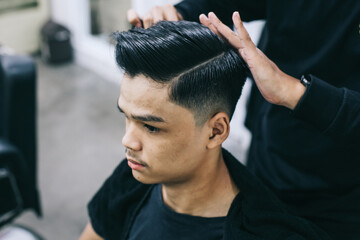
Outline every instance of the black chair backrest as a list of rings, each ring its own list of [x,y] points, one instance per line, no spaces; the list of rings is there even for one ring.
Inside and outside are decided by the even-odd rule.
[[[10,143],[18,149],[21,154],[24,161],[26,172],[26,176],[16,176],[23,199],[24,205],[24,209],[29,208],[34,209],[37,214],[41,215],[39,196],[37,188],[37,148],[36,125],[36,68],[34,60],[28,56],[14,55],[0,55],[0,138]]]

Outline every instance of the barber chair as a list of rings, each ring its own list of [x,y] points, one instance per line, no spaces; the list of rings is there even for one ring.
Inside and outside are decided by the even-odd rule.
[[[36,142],[36,72],[35,63],[30,57],[4,53],[3,49],[0,45],[0,229],[5,225],[11,222],[25,210],[32,210],[36,213],[38,217],[41,216],[41,210],[36,178],[37,174]],[[0,231],[0,239],[6,239],[2,238]]]

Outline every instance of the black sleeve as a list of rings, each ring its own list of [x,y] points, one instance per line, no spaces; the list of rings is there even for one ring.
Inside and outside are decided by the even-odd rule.
[[[232,13],[238,10],[243,21],[250,21],[254,20],[265,19],[266,15],[266,0],[183,0],[183,1],[175,5],[175,7],[185,20],[199,22],[199,15],[203,13],[207,14],[211,11],[215,13],[223,23],[231,27],[232,23]]]
[[[360,93],[356,91],[345,88],[337,88],[314,76],[310,75],[310,82],[311,82],[293,113],[295,117],[296,117],[312,124],[322,131],[326,136],[341,138],[347,140],[359,139],[360,135]]]

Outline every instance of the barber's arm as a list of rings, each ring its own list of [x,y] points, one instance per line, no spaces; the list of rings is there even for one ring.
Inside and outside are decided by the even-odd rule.
[[[293,111],[294,116],[304,120],[314,125],[325,134],[330,136],[343,138],[347,140],[353,140],[360,137],[360,93],[352,90],[341,88],[337,88],[313,76],[307,76],[310,83],[306,88],[299,80],[284,73],[256,47],[242,23],[239,13],[236,11],[233,15],[233,22],[238,35],[220,21],[214,13],[209,13],[208,17],[203,14],[200,17],[201,23],[207,26],[218,35],[230,43],[239,53],[248,65],[257,86],[264,98],[270,103],[286,107]]]
[[[156,6],[150,9],[144,16],[140,16],[132,9],[128,10],[127,17],[128,21],[134,26],[147,28],[162,20],[173,21],[185,20],[198,22],[199,20],[198,16],[203,13],[207,13],[211,11],[216,13],[219,18],[227,25],[232,25],[231,14],[236,10],[240,11],[244,20],[249,21],[261,19],[264,19],[266,15],[265,0],[224,0],[220,1],[216,0],[184,0],[174,6],[169,4],[160,6]],[[143,24],[140,23],[142,19]]]
[[[79,239],[80,240],[102,240],[104,239],[100,237],[94,230],[90,222],[89,222],[85,228]]]

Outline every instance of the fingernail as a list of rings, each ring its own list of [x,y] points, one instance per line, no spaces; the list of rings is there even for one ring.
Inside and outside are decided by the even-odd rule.
[[[218,21],[219,21],[217,17],[214,12],[210,12],[209,15],[209,17],[208,18],[212,21],[214,22],[215,20],[215,22]]]
[[[237,15],[240,21],[242,21],[240,15],[239,11],[238,13],[237,11]]]

